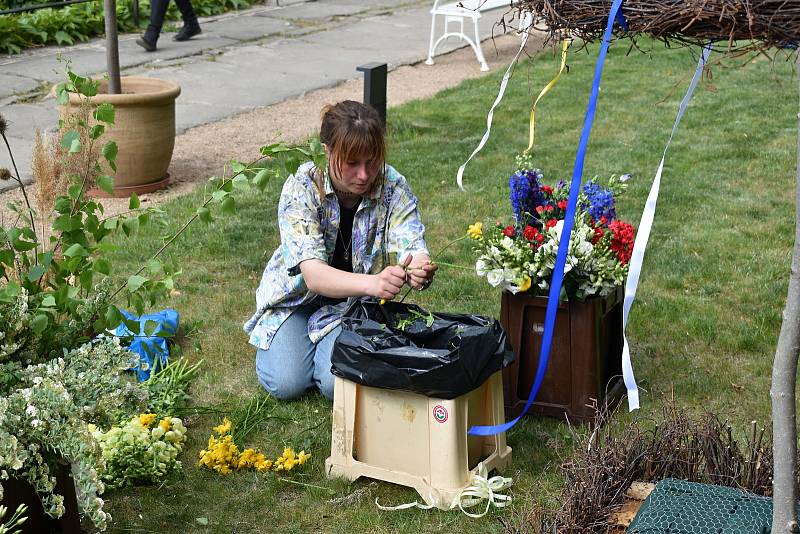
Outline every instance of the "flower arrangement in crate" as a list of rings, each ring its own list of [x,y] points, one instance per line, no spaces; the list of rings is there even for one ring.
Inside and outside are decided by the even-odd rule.
[[[562,180],[553,185],[546,184],[540,171],[532,166],[529,156],[519,156],[516,162],[517,170],[509,177],[510,199],[514,220],[509,223],[498,221],[492,226],[479,222],[469,226],[467,233],[473,239],[474,249],[477,254],[476,269],[478,275],[486,278],[490,285],[502,288],[512,293],[527,292],[536,295],[546,294],[555,264],[566,213],[570,184]],[[613,176],[604,183],[594,179],[585,183],[579,195],[575,222],[570,239],[566,263],[562,296],[581,300],[593,296],[605,296],[624,283],[633,247],[634,227],[616,217],[616,198],[625,191],[627,178]]]

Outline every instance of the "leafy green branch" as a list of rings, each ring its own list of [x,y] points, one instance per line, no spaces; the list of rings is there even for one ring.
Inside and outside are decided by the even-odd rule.
[[[117,144],[104,138],[115,121],[114,107],[108,103],[92,106],[90,98],[98,94],[99,82],[73,73],[67,62],[67,81],[56,87],[58,103],[69,104],[71,94],[79,95],[80,104],[69,106],[59,125],[58,153],[64,160],[63,168],[69,169],[69,186],[48,205],[35,207],[25,194],[23,206],[13,207],[19,216],[13,226],[0,228],[0,308],[24,301],[26,323],[38,347],[50,347],[45,351],[51,353],[127,321],[117,307],[120,297],[141,315],[147,304],[153,305],[175,287],[173,278],[182,272],[178,267],[162,263],[160,257],[194,222],[212,223],[217,214],[228,215],[236,212],[235,193],[255,188],[263,191],[272,179],[283,180],[309,159],[322,168],[325,164],[324,150],[317,139],[303,146],[269,145],[262,148],[260,156],[250,163],[231,162],[228,172],[208,180],[202,203],[176,233],[165,237],[159,247],[119,284],[111,253],[119,248],[109,237],[130,238],[165,212],[156,208],[142,208],[138,196],[131,194],[127,212],[106,218],[102,202],[85,196],[91,184],[112,194],[114,181],[106,170],[116,172]],[[49,218],[49,239],[33,225],[37,209],[41,216]],[[20,346],[18,356],[26,350]]]

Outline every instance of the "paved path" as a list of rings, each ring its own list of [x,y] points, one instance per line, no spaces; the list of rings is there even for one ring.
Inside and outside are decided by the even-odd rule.
[[[192,127],[217,121],[256,108],[265,106],[359,76],[355,69],[359,65],[376,61],[388,63],[390,69],[426,59],[430,27],[430,0],[295,0],[289,5],[283,0],[280,6],[258,7],[200,20],[203,32],[198,38],[182,43],[171,41],[172,33],[162,33],[157,52],[148,53],[135,44],[136,33],[121,35],[119,41],[120,60],[123,74],[152,76],[177,81],[183,89],[175,107],[178,133]],[[102,39],[63,48],[49,47],[13,56],[0,56],[0,111],[10,123],[8,134],[20,173],[26,181],[30,180],[30,158],[35,129],[53,129],[57,122],[56,102],[47,94],[51,85],[63,80],[63,68],[56,59],[59,52],[70,59],[76,72],[95,75],[105,72],[105,51]],[[501,9],[486,13],[480,22],[483,39],[491,36],[494,22],[502,13]],[[440,46],[442,52],[465,44],[452,39]],[[12,167],[3,146],[0,152],[0,167]],[[0,191],[14,184],[0,181]],[[491,64],[492,54],[485,54]]]

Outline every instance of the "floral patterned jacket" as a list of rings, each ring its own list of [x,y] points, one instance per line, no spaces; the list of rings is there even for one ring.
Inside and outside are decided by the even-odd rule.
[[[324,180],[324,199],[320,200],[313,178],[313,164],[309,162],[301,166],[295,175],[289,177],[283,187],[278,208],[278,215],[281,243],[267,264],[256,294],[256,312],[244,325],[244,331],[250,335],[249,342],[258,348],[267,349],[279,327],[296,308],[315,299],[317,295],[308,289],[299,268],[301,261],[317,258],[329,264],[333,256],[339,227],[340,211],[339,204],[327,174]],[[385,182],[383,187],[363,198],[354,217],[352,239],[353,273],[378,273],[388,264],[389,254],[396,253],[399,260],[410,254],[429,254],[424,239],[424,228],[417,209],[417,200],[404,177],[387,164],[384,170]],[[329,310],[322,309],[309,320],[309,336],[314,343],[339,324],[339,319]],[[314,320],[318,316],[326,319]]]

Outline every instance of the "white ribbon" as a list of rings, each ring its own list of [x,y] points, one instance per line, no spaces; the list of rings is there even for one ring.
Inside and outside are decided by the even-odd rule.
[[[523,34],[520,47],[514,58],[508,67],[502,79],[499,92],[487,116],[487,129],[478,145],[469,157],[459,168],[457,172],[457,183],[462,192],[464,189],[462,181],[465,167],[478,152],[482,149],[489,138],[495,109],[502,100],[509,80],[516,64],[527,42],[529,31],[533,24],[533,15],[527,14],[523,20],[520,30]]]
[[[480,518],[487,514],[492,505],[498,508],[504,508],[511,503],[512,497],[498,493],[509,488],[513,483],[512,478],[499,476],[488,478],[488,472],[482,461],[477,467],[470,480],[470,485],[460,491],[448,506],[439,506],[433,496],[429,493],[429,499],[432,504],[420,503],[416,501],[395,506],[386,506],[380,505],[376,496],[375,503],[380,510],[391,511],[415,508],[426,510],[436,507],[451,510],[458,508],[466,515],[473,518]],[[477,514],[468,512],[464,508],[470,508],[479,504],[486,500],[486,506],[482,513]]]
[[[631,362],[629,345],[625,333],[630,309],[635,298],[645,251],[651,230],[655,212],[666,155],[679,123],[685,111],[702,72],[711,50],[710,43],[703,50],[689,88],[680,105],[677,117],[659,165],[644,208],[634,243],[625,289],[625,294],[623,306],[623,341],[622,364],[623,378],[627,390],[629,411],[639,409],[639,392],[635,380]]]

